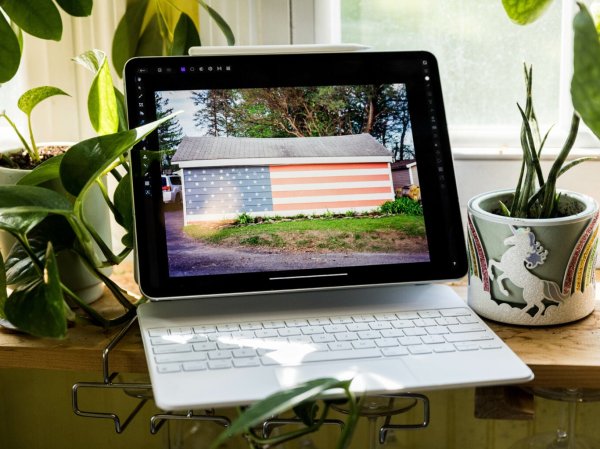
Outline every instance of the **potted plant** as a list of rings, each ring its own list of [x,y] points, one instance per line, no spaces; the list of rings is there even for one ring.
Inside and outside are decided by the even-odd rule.
[[[522,118],[521,141],[523,156],[521,170],[516,187],[512,190],[481,194],[470,200],[468,207],[468,223],[470,266],[469,303],[474,310],[485,317],[506,323],[528,325],[544,325],[564,323],[583,318],[593,311],[595,302],[595,279],[594,274],[598,241],[598,206],[594,200],[578,193],[557,190],[557,180],[566,171],[589,158],[581,158],[569,162],[567,158],[574,144],[582,116],[596,134],[600,135],[596,113],[599,107],[597,100],[589,105],[589,97],[600,82],[597,69],[600,65],[600,42],[590,14],[584,5],[580,5],[580,11],[574,19],[575,39],[575,68],[571,90],[575,108],[567,138],[547,174],[543,172],[539,161],[548,133],[541,138],[532,100],[532,72],[530,68],[525,70],[527,92],[525,109],[518,107]],[[510,14],[516,10],[515,2],[504,0],[505,7]],[[532,17],[541,13],[540,8],[527,12]],[[542,6],[542,2],[529,2]],[[597,59],[589,58],[595,54]]]
[[[37,166],[14,184],[0,186],[0,229],[10,234],[17,242],[0,264],[0,316],[21,330],[37,336],[62,337],[66,336],[67,322],[76,318],[69,306],[77,306],[94,322],[105,326],[123,322],[135,314],[135,298],[131,297],[107,276],[106,269],[121,262],[132,251],[132,227],[131,200],[126,152],[168,118],[129,131],[125,130],[122,95],[114,87],[108,70],[108,63],[102,52],[90,51],[76,59],[96,73],[87,99],[90,118],[99,135],[75,144],[63,154],[52,157]],[[107,287],[124,308],[123,315],[111,320],[105,319],[93,309],[68,281],[73,269],[59,271],[57,259],[69,254],[80,262],[94,279]],[[118,254],[114,253],[104,237],[98,224],[90,219],[88,201],[95,194],[105,207],[104,220],[112,213],[117,223],[125,228],[124,247]],[[105,181],[106,176],[113,176],[118,184],[113,194],[109,194]],[[51,88],[33,91],[42,95],[54,92]],[[8,296],[6,286],[11,286],[12,291]]]

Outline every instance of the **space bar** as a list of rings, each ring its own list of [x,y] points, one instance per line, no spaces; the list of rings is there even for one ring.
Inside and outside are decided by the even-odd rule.
[[[357,349],[355,350],[327,351],[323,352],[315,352],[307,354],[299,360],[278,360],[277,357],[270,357],[268,354],[260,358],[263,365],[284,365],[286,366],[312,362],[335,361],[352,359],[371,358],[381,357],[382,355],[379,349]]]

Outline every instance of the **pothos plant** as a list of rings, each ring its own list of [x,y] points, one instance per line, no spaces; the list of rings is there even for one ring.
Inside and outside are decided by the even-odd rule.
[[[252,449],[261,448],[270,448],[318,431],[325,422],[331,407],[333,403],[343,403],[348,412],[347,416],[336,444],[335,449],[346,449],[350,446],[359,416],[360,406],[360,400],[351,390],[352,379],[346,380],[340,380],[333,378],[319,378],[289,389],[278,392],[256,403],[244,410],[236,420],[212,442],[210,449],[216,449],[233,436],[244,435]],[[303,424],[301,428],[274,436],[262,435],[261,430],[257,430],[255,426],[259,426],[266,420],[291,409]],[[322,399],[333,394],[343,399]]]
[[[575,143],[581,120],[585,122],[595,135],[600,137],[600,30],[596,26],[593,18],[586,6],[579,2],[579,11],[573,20],[574,38],[574,70],[571,86],[571,95],[575,111],[572,117],[568,135],[547,175],[543,173],[540,162],[540,158],[548,133],[541,138],[532,100],[532,70],[525,68],[527,92],[525,109],[518,105],[522,120],[520,141],[523,154],[523,160],[520,174],[511,204],[500,204],[502,213],[507,216],[523,218],[550,218],[558,216],[560,196],[556,188],[557,179],[570,168],[582,162],[594,158],[586,157],[567,162],[568,157]],[[522,25],[533,22],[541,16],[552,0],[503,0],[504,8],[511,19]]]
[[[68,321],[76,319],[72,305],[85,312],[85,318],[104,326],[122,323],[135,314],[135,300],[104,273],[103,268],[119,264],[132,250],[132,205],[126,152],[170,117],[130,130],[125,130],[123,95],[114,88],[106,57],[100,51],[89,51],[75,60],[95,73],[88,97],[88,113],[98,136],[76,143],[63,154],[44,161],[14,185],[0,186],[0,229],[12,235],[17,241],[4,261],[0,256],[0,317],[6,319],[19,329],[35,336],[60,338],[66,336]],[[103,282],[123,308],[122,316],[108,320],[83,301],[62,282],[56,263],[56,255],[62,251],[74,251],[93,275]],[[125,229],[124,248],[116,255],[88,221],[84,212],[84,202],[93,189],[99,189],[117,223]],[[112,177],[118,182],[114,194],[110,194],[105,182],[107,175]],[[63,187],[57,190],[48,188],[48,183],[59,184]],[[12,290],[8,295],[7,286]]]

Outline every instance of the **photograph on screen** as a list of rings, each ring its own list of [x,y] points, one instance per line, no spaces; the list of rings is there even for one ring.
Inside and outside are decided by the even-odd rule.
[[[161,91],[154,93],[157,119],[178,110],[184,111],[158,129],[161,164],[163,207],[170,277],[275,271],[291,271],[359,266],[430,262],[406,89],[404,84]]]

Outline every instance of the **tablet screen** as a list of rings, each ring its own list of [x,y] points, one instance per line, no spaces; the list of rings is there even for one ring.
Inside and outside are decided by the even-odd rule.
[[[464,247],[436,60],[428,53],[355,53],[351,54],[141,58],[128,63],[125,76],[130,125],[136,125],[180,111],[131,152],[139,276],[142,289],[150,298],[176,297],[403,282],[417,282],[458,277],[465,273]]]

